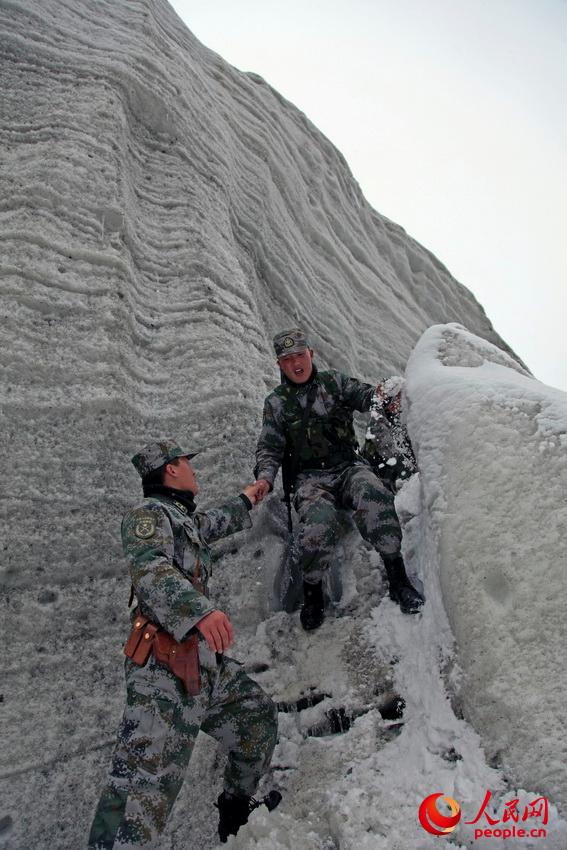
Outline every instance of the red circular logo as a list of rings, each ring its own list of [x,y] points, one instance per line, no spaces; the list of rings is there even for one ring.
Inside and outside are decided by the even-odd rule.
[[[456,828],[461,816],[461,811],[459,803],[451,797],[447,797],[438,792],[425,798],[421,804],[419,810],[419,819],[420,823],[425,830],[431,834],[439,836],[449,834]],[[437,807],[437,801],[440,797],[451,809],[451,816],[441,814]]]

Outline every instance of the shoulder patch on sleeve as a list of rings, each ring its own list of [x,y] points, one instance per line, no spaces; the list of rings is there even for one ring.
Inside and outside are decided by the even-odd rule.
[[[148,539],[154,536],[157,526],[156,518],[149,512],[145,512],[137,515],[135,519],[133,528],[135,536],[141,539]]]

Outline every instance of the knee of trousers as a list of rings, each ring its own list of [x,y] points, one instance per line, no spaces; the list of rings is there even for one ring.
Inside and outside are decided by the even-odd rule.
[[[362,486],[355,491],[352,495],[352,502],[355,510],[360,509],[364,509],[373,504],[378,504],[383,510],[394,509],[394,495],[383,483],[377,476],[372,475],[372,478],[364,481]]]
[[[345,487],[346,493],[354,503],[368,501],[375,501],[389,503],[394,501],[394,496],[390,490],[373,470],[365,466],[358,466],[352,470],[352,473],[345,483]]]
[[[375,522],[382,522],[398,524],[394,495],[376,479],[376,484],[373,482],[365,482],[365,486],[361,488],[355,493],[351,495],[351,507],[355,514],[361,516],[367,516]]]
[[[278,724],[278,714],[276,705],[268,695],[262,691],[257,700],[254,713],[254,722],[250,732],[252,746],[249,752],[253,760],[259,759],[265,770],[268,766],[277,740]]]
[[[240,667],[239,674],[241,685],[242,702],[238,714],[240,719],[239,724],[244,739],[255,740],[259,743],[257,749],[263,750],[268,749],[271,754],[277,736],[278,718],[277,706],[271,698],[258,683],[245,674]]]
[[[332,503],[321,500],[317,502],[304,504],[300,506],[298,512],[301,529],[302,534],[310,534],[314,528],[329,529],[334,529],[336,534],[336,529],[338,525],[338,516],[336,506]]]

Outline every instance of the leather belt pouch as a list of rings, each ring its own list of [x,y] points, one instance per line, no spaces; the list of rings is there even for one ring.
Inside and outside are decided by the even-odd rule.
[[[157,661],[167,666],[170,671],[184,683],[188,695],[195,696],[200,693],[201,687],[198,647],[198,638],[196,634],[179,643],[166,632],[160,629],[154,640],[154,654]]]
[[[146,618],[141,616],[137,616],[134,621],[132,631],[124,647],[124,654],[135,663],[141,666],[145,665],[151,653],[156,634],[159,627],[152,623]]]

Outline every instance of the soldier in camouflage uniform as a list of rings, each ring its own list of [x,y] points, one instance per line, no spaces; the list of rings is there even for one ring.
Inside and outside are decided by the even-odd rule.
[[[318,371],[312,361],[313,352],[302,329],[294,328],[274,336],[274,346],[283,381],[265,400],[262,430],[257,444],[255,472],[260,496],[264,497],[272,488],[278,469],[282,463],[295,466],[296,480],[292,482],[295,508],[300,520],[300,564],[304,581],[304,603],[299,617],[306,630],[317,628],[324,620],[322,578],[330,563],[339,532],[337,507],[353,510],[353,518],[362,536],[373,545],[383,559],[389,582],[390,597],[399,604],[403,613],[417,613],[423,603],[423,598],[408,580],[400,551],[401,532],[392,494],[359,453],[353,426],[353,411],[368,411],[372,404],[384,407],[396,401],[385,396],[381,389],[359,381],[334,370]],[[304,412],[311,401],[312,406],[305,423]],[[382,447],[382,453],[388,456],[388,447]],[[382,437],[387,438],[387,430],[382,429]]]
[[[245,673],[242,666],[224,654],[234,637],[230,619],[207,598],[206,586],[211,567],[209,543],[250,526],[249,510],[258,499],[256,485],[248,485],[242,493],[216,509],[197,513],[194,498],[199,489],[190,460],[195,454],[187,452],[170,439],[149,444],[131,460],[142,477],[144,500],[125,514],[122,525],[123,548],[129,562],[133,590],[139,603],[132,622],[152,622],[176,650],[186,647],[190,635],[198,634],[198,656],[193,657],[199,678],[191,696],[183,680],[155,658],[156,647],[143,667],[127,657],[125,664],[127,699],[108,778],[94,817],[88,847],[97,850],[155,847],[180,789],[199,729],[212,736],[228,753],[223,792],[218,798],[220,838],[223,842],[242,825],[258,802],[252,798],[259,781],[268,768],[276,739],[277,715],[273,701]],[[273,808],[273,795],[263,801]]]

